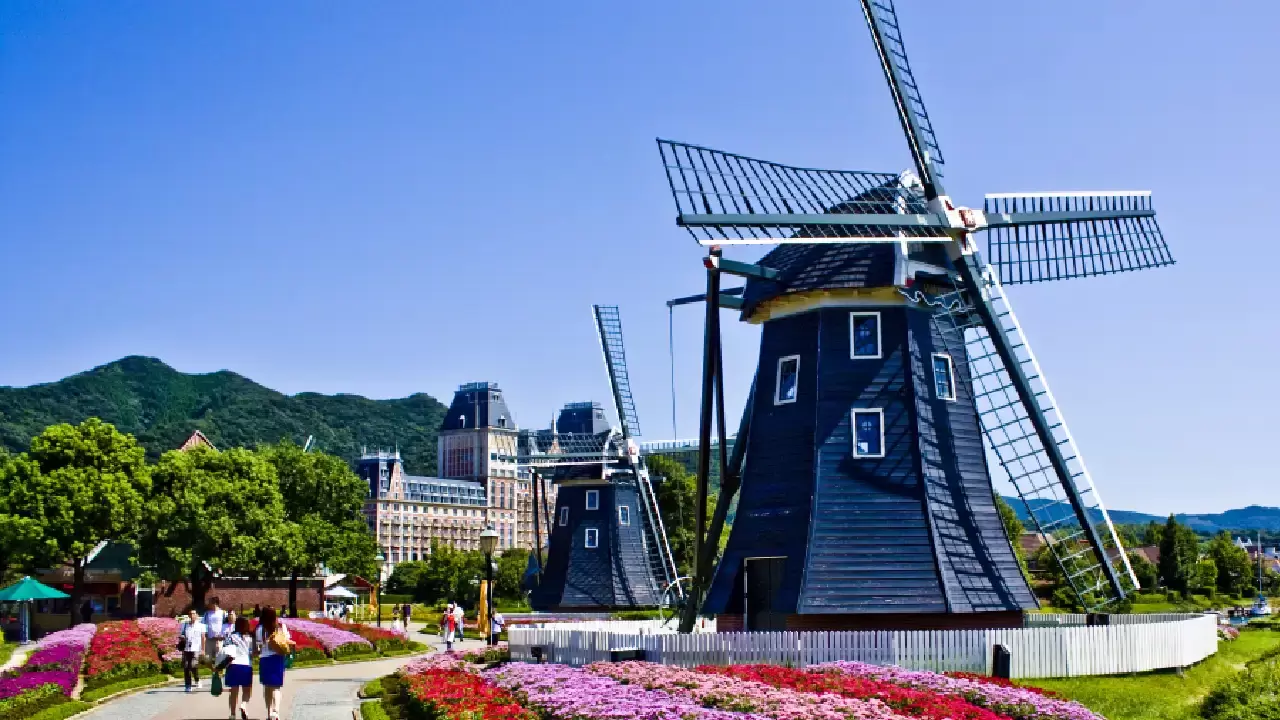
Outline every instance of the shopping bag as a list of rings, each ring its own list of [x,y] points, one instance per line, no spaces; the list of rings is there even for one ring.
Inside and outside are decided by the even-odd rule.
[[[216,697],[221,695],[223,691],[223,683],[220,673],[213,673],[210,688],[210,694]]]

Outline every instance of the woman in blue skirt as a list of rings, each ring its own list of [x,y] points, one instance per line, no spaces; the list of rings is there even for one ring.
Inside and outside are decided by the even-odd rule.
[[[223,652],[232,658],[225,672],[225,685],[229,692],[228,697],[230,720],[247,720],[246,707],[252,695],[253,675],[251,661],[255,646],[255,641],[250,622],[247,617],[240,617],[234,622],[233,631],[224,641]]]
[[[264,688],[264,698],[269,720],[279,720],[278,707],[280,691],[284,681],[286,655],[288,654],[288,646],[292,644],[287,628],[279,619],[274,608],[269,607],[263,610],[255,636],[256,644],[259,650],[259,679]],[[272,637],[278,630],[282,633],[285,648],[272,647]]]

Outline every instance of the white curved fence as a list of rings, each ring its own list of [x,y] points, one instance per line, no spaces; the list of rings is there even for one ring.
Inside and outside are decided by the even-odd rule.
[[[1083,616],[1056,616],[1057,625],[1049,618],[1035,618],[1037,626],[1012,629],[936,631],[809,631],[676,634],[629,629],[625,633],[593,628],[510,629],[509,642],[514,660],[533,662],[536,647],[542,661],[578,665],[610,660],[617,651],[642,650],[646,660],[685,667],[707,664],[766,663],[801,667],[840,659],[919,670],[991,673],[992,647],[1001,644],[1011,651],[1011,675],[1015,678],[1062,677],[1127,673],[1190,666],[1213,654],[1217,648],[1217,622],[1213,615],[1112,616],[1110,626],[1086,626]]]

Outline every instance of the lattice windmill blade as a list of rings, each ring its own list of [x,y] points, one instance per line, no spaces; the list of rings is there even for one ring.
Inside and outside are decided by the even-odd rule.
[[[633,439],[640,436],[641,432],[627,368],[620,314],[617,306],[607,305],[593,305],[593,313],[607,370],[616,413],[625,439]]]
[[[686,228],[703,245],[868,242],[900,242],[905,238],[918,242],[947,242],[946,220],[928,211],[925,198],[911,178],[891,173],[826,170],[788,166],[683,143],[659,139],[658,144],[678,212],[678,224]]]
[[[908,61],[897,16],[892,0],[861,0],[872,38],[921,181],[924,186],[926,198],[932,199],[941,193],[941,169],[943,158],[917,83]]]
[[[963,330],[975,402],[984,436],[1018,494],[1035,529],[1042,534],[1073,590],[1087,608],[1096,609],[1126,595],[1120,580],[1122,573],[1137,588],[1137,581],[1118,536],[1040,366],[993,269],[987,266],[983,274],[982,298],[960,293],[937,304],[939,317],[947,317]],[[1118,571],[1110,553],[1118,554],[1122,568]],[[1028,389],[1029,398],[1018,391],[1018,384]]]
[[[1149,192],[1058,192],[1017,194],[1006,193],[986,195],[984,203],[988,262],[996,269],[1002,284],[1022,284],[1114,273],[1169,265],[1174,263],[1156,220]]]

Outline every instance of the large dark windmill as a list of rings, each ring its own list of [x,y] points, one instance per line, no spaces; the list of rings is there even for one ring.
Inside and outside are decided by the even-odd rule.
[[[998,460],[1083,606],[1101,610],[1136,584],[1113,527],[1002,286],[1114,273],[1172,263],[1146,192],[1067,192],[988,195],[981,210],[956,206],[942,187],[940,149],[907,58],[891,0],[861,2],[915,166],[914,173],[891,174],[795,168],[669,141],[658,141],[683,226],[709,249],[700,446],[709,449],[714,415],[721,448],[725,448],[718,308],[739,309],[744,320],[763,325],[757,371],[731,459],[717,451],[723,486],[710,526],[699,516],[695,589],[681,626],[691,628],[696,611],[720,616],[722,630],[743,622],[748,629],[894,627],[987,627],[1020,625],[1023,611],[1037,606],[999,519],[983,440]],[[719,245],[778,244],[754,265],[723,258]],[[713,578],[714,547],[732,498],[740,490],[736,519]],[[699,494],[705,497],[712,452],[701,452],[698,467]],[[720,289],[723,273],[746,277],[745,288]],[[980,256],[974,235],[986,232],[988,265]]]
[[[593,310],[619,424],[617,429],[606,423],[602,406],[593,402],[571,403],[562,410],[551,431],[526,434],[518,461],[548,475],[557,488],[555,507],[549,519],[547,560],[529,600],[535,610],[608,610],[658,606],[667,588],[675,581],[675,567],[648,475],[638,452],[639,425],[626,364],[620,317],[617,307],[596,305]]]

